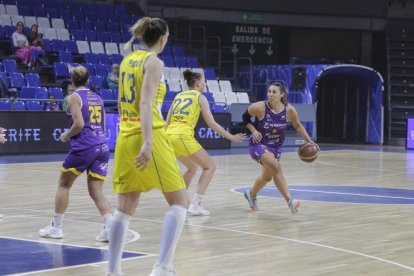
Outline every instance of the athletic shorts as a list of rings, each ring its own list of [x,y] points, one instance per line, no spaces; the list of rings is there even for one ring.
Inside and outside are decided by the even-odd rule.
[[[250,144],[249,147],[249,151],[251,158],[259,162],[262,156],[265,152],[268,152],[274,155],[275,158],[279,161],[280,159],[282,150],[281,147],[271,147],[263,144],[258,143],[254,144]]]
[[[63,172],[67,172],[69,171],[77,175],[82,174],[86,169],[88,174],[96,178],[103,180],[106,178],[108,169],[109,153],[109,148],[106,143],[105,143],[90,148],[82,151],[70,151],[66,157],[63,163],[61,171]]]
[[[115,193],[125,193],[138,191],[145,192],[157,188],[164,192],[173,192],[186,188],[182,175],[171,145],[167,136],[163,128],[153,129],[153,136],[152,155],[147,167],[142,171],[137,168],[134,162],[135,157],[139,154],[143,141],[143,136],[140,134],[125,136],[121,133],[119,133],[116,144],[114,160],[113,189]]]
[[[182,156],[188,156],[193,154],[200,150],[202,147],[194,137],[193,135],[185,135],[169,134],[168,136],[172,145],[174,152],[177,157]]]

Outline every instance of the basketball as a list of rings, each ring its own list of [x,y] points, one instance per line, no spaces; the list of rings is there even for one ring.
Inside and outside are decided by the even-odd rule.
[[[311,143],[305,143],[299,148],[298,153],[300,159],[305,162],[313,162],[318,156],[320,152],[320,151],[319,147],[315,144]]]

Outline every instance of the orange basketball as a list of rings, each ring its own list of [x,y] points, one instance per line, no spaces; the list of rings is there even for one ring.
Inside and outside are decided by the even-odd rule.
[[[318,156],[320,152],[318,145],[311,143],[305,143],[299,148],[298,153],[300,159],[305,162],[313,162]]]

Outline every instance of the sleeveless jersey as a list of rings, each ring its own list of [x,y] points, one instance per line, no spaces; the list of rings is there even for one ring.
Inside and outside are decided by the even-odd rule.
[[[268,105],[267,100],[265,103],[265,113],[263,118],[261,119],[256,118],[254,125],[257,131],[262,134],[262,139],[260,143],[266,145],[270,147],[282,147],[283,143],[285,139],[285,134],[287,126],[286,111],[286,105],[281,112],[277,113],[272,110]],[[251,138],[250,139],[250,144],[254,144]]]
[[[176,96],[172,104],[172,110],[170,123],[167,129],[167,134],[181,134],[194,135],[194,129],[196,125],[201,111],[199,103],[199,97],[201,93],[195,90],[188,90],[180,93]]]
[[[71,150],[75,151],[79,151],[83,150],[88,149],[94,146],[106,143],[105,130],[105,114],[103,102],[99,95],[93,92],[88,89],[78,89],[73,93],[80,97],[81,103],[81,109],[82,115],[84,122],[84,126],[80,133],[72,137],[69,141]],[[73,120],[72,115],[68,112],[69,118],[69,129],[73,124]]]
[[[141,132],[141,128],[139,104],[141,97],[141,91],[144,75],[143,68],[146,61],[152,53],[145,50],[136,50],[127,55],[123,60],[120,66],[120,80],[119,84],[120,104],[120,132],[127,135]],[[156,93],[152,106],[153,120],[153,128],[159,128],[163,127],[165,123],[160,111],[161,107],[166,91],[166,86],[162,77],[155,93]],[[152,72],[144,72],[150,74]]]

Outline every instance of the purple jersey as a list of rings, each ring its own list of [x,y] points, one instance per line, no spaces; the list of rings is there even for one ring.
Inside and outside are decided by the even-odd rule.
[[[267,100],[265,103],[265,113],[263,118],[256,118],[254,125],[257,131],[262,134],[262,139],[260,143],[269,147],[282,149],[281,148],[285,139],[285,134],[287,126],[286,111],[286,107],[279,113],[274,112],[269,106]],[[250,145],[254,144],[251,137],[250,139]]]
[[[70,142],[70,147],[71,151],[80,151],[91,148],[91,147],[106,143],[105,132],[105,115],[103,102],[99,95],[93,92],[88,89],[79,89],[74,92],[74,94],[78,95],[81,101],[81,110],[84,122],[84,127],[78,135],[71,137]],[[69,127],[71,127],[73,123],[73,119],[69,112]]]

